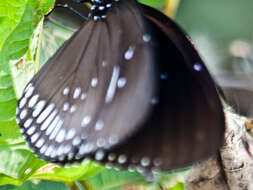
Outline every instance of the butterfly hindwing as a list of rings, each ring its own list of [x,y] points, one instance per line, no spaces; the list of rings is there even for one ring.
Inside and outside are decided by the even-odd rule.
[[[217,94],[215,86],[208,72],[199,56],[194,48],[183,32],[169,19],[153,9],[144,6],[143,9],[146,17],[149,21],[153,46],[156,51],[156,66],[160,72],[156,76],[159,81],[159,88],[155,98],[151,100],[155,107],[150,114],[150,116],[143,124],[144,127],[134,135],[105,154],[103,155],[103,159],[99,158],[104,162],[118,165],[122,167],[127,167],[131,170],[137,167],[140,171],[144,172],[151,169],[159,168],[165,170],[183,167],[217,152],[222,142],[224,130],[224,116],[220,100]],[[103,152],[98,152],[99,156]]]

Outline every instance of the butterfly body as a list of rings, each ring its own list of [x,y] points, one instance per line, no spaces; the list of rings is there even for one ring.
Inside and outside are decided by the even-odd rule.
[[[135,0],[107,1],[97,1],[94,4],[88,21],[67,41],[36,75],[27,86],[19,102],[17,113],[17,120],[26,139],[34,151],[41,157],[47,160],[58,163],[65,163],[79,161],[87,157],[106,163],[110,163],[130,168],[150,169],[154,168],[169,169],[184,166],[196,160],[202,159],[215,152],[221,143],[224,127],[224,117],[221,104],[212,81],[206,69],[197,53],[183,33],[166,17],[156,11],[145,6],[141,8]]]

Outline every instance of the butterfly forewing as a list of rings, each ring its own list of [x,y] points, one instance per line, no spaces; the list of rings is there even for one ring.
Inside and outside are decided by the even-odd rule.
[[[147,33],[142,15],[140,14],[132,14],[132,12],[139,12],[134,1],[123,1],[114,4],[107,14],[107,19],[97,21],[90,19],[46,64],[28,85],[23,96],[19,102],[19,108],[17,117],[20,122],[21,129],[30,145],[41,157],[54,162],[70,162],[81,159],[99,149],[107,149],[123,141],[130,135],[139,128],[152,108],[150,103],[155,91],[155,71],[153,63],[154,61],[150,45],[142,37]]]

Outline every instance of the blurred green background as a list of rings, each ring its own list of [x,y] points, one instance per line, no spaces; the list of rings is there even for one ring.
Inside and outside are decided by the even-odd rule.
[[[253,18],[252,14],[253,8],[253,0],[247,0],[240,1],[236,0],[231,0],[227,1],[223,0],[181,0],[177,12],[175,19],[178,24],[187,32],[195,44],[199,52],[210,71],[214,79],[221,87],[228,103],[234,108],[236,112],[248,117],[253,117],[253,35]]]
[[[181,0],[175,19],[180,26],[189,34],[206,63],[214,74],[219,74],[225,72],[252,72],[252,59],[253,51],[252,53],[253,31],[253,18],[252,14],[253,8],[253,0],[247,0],[240,1],[236,0],[231,0],[227,1],[223,0]],[[246,59],[244,61],[238,58]]]

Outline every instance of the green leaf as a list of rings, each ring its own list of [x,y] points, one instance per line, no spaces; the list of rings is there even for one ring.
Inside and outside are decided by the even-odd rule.
[[[0,122],[3,121],[5,121],[10,120],[15,118],[15,113],[17,101],[16,99],[11,99],[11,100],[3,102],[0,102]],[[1,131],[1,127],[3,127],[3,125],[0,125],[0,133]],[[12,94],[12,91],[11,92]]]
[[[14,184],[19,185],[40,167],[46,163],[39,159],[24,146],[24,140],[15,121],[15,111],[17,103],[17,99],[20,95],[25,85],[34,74],[35,67],[34,60],[36,60],[37,52],[38,37],[41,30],[41,23],[43,16],[48,13],[54,2],[53,0],[11,0],[1,0],[0,3],[0,156],[1,160],[0,165],[0,185],[7,184]]]
[[[121,171],[117,171],[113,169],[107,169],[103,171],[96,176],[87,180],[87,184],[88,183],[90,188],[96,190],[96,189],[103,190],[117,190],[126,185],[133,184],[144,184],[146,183],[144,177],[138,173],[136,172]]]
[[[30,181],[26,181],[23,185],[19,187],[11,185],[3,186],[5,187],[0,187],[0,190],[53,190],[51,189],[58,190],[69,190],[69,189],[65,184],[57,182],[49,181],[33,181],[35,182]]]
[[[24,182],[22,180],[16,179],[3,174],[0,174],[0,186],[5,187],[5,186],[2,185],[7,184],[20,185]],[[8,188],[2,188],[0,187],[0,190],[5,189],[10,189]],[[15,187],[10,186],[13,188]]]
[[[23,137],[19,131],[19,128],[17,124],[15,119],[11,119],[13,120],[5,121],[0,121],[0,127],[3,126],[0,131],[0,145],[4,145],[4,144],[8,145],[14,144],[18,144],[23,142],[24,144],[24,140]]]
[[[69,166],[64,167],[60,167],[56,165],[49,164],[42,168],[31,176],[30,177],[29,179],[37,179],[61,181],[71,183],[75,181],[76,180],[84,180],[91,177],[95,176],[100,171],[104,170],[104,167],[91,161],[87,159],[80,164],[76,164]]]
[[[33,153],[32,154],[29,150],[23,149],[22,150],[22,145],[20,146],[9,146],[0,145],[0,156],[1,160],[0,165],[0,173],[4,174],[4,175],[15,179],[20,181],[20,183],[25,180],[30,176],[39,168],[44,165],[45,165],[45,161],[43,161],[35,157]],[[0,178],[0,185],[7,184],[10,180],[5,181],[3,178]]]
[[[150,6],[154,8],[159,9],[161,10],[164,6],[165,4],[165,0],[138,0],[139,2]]]
[[[0,3],[0,156],[1,160],[0,165],[0,184],[6,184],[10,183],[15,184],[20,184],[40,167],[46,163],[35,157],[33,153],[21,147],[12,145],[24,145],[24,140],[15,121],[15,111],[18,97],[19,97],[25,85],[34,74],[34,62],[36,55],[36,46],[34,40],[38,35],[39,23],[43,17],[43,15],[47,13],[54,3],[53,0],[43,0],[39,1],[35,0],[15,0],[11,1],[7,0],[1,0]]]
[[[168,172],[161,172],[157,173],[156,177],[156,181],[155,182],[159,184],[166,189],[172,190],[176,190],[172,188],[179,188],[181,190],[181,185],[178,184],[183,184],[185,181],[185,177],[188,175],[191,168],[185,168],[183,169],[179,169],[174,171]],[[171,188],[173,189],[170,189]]]
[[[168,189],[170,190],[184,190],[184,184],[180,183],[171,188]]]

